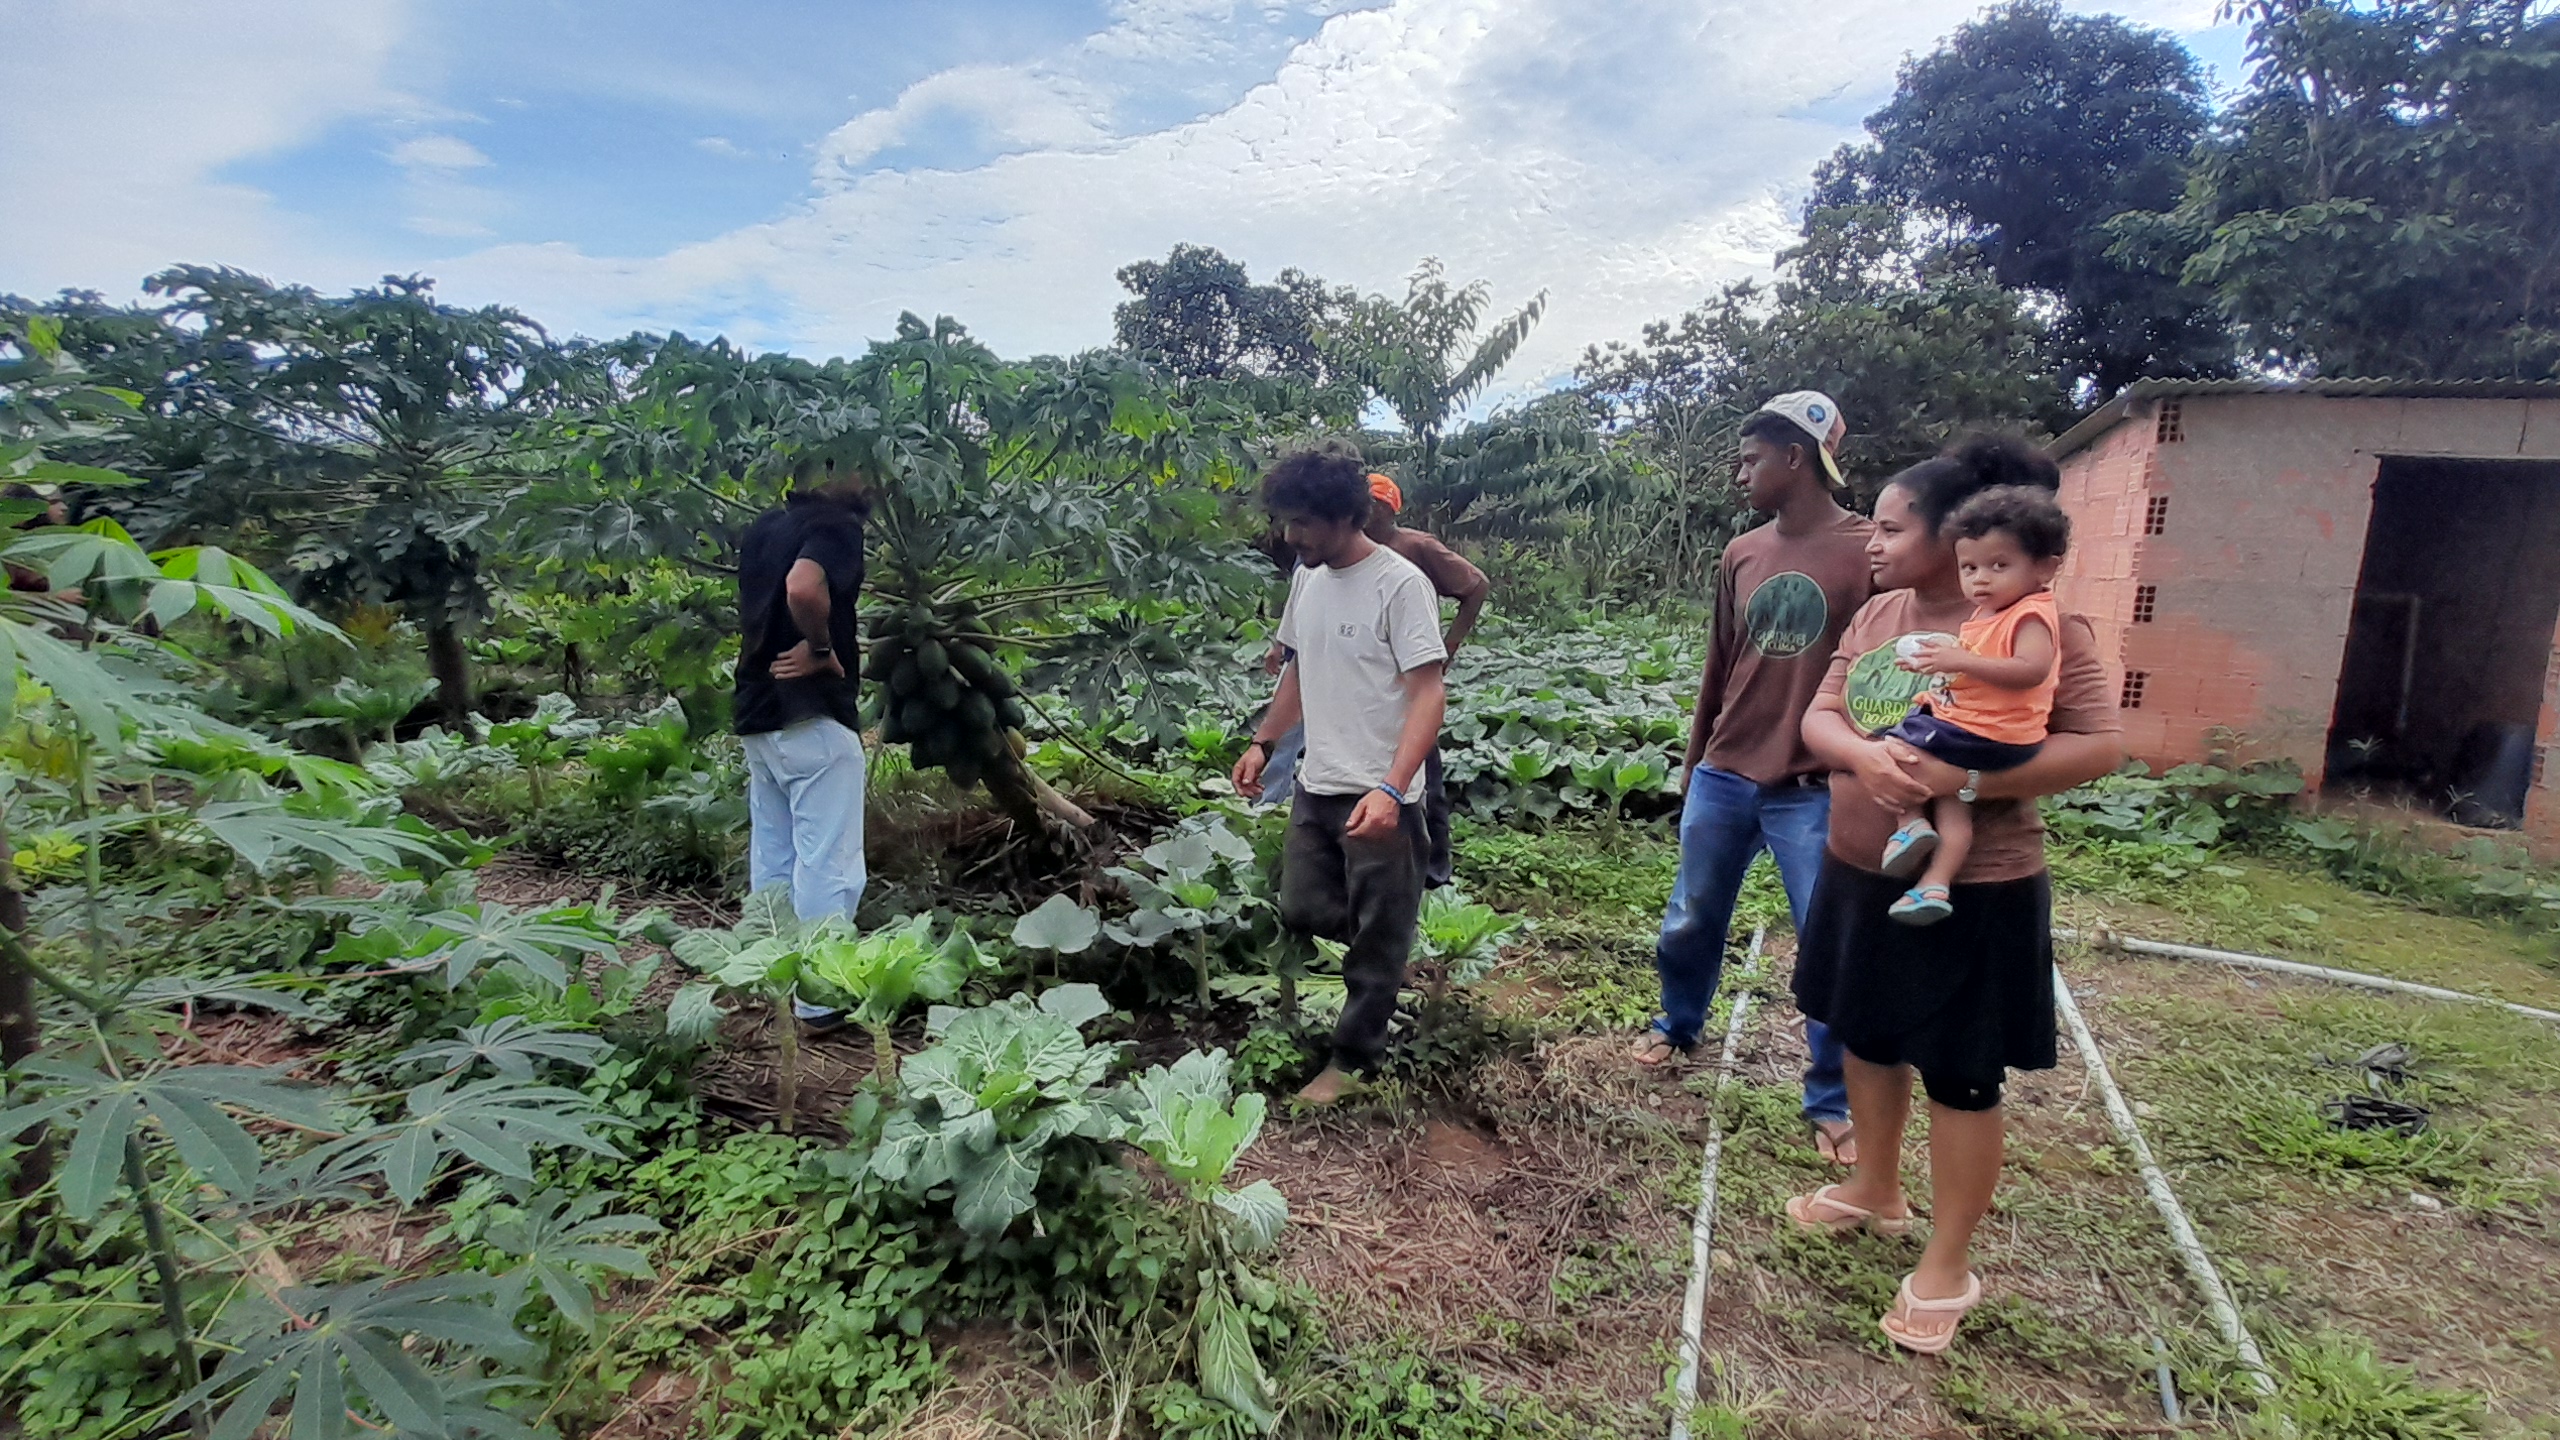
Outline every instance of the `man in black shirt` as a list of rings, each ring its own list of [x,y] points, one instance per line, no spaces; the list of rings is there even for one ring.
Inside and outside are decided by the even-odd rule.
[[[797,914],[804,920],[855,913],[867,879],[863,848],[865,758],[858,736],[858,600],[864,575],[863,521],[869,509],[858,480],[821,469],[809,486],[752,522],[741,544],[739,584],[742,629],[733,708],[734,726],[743,739],[750,777],[750,868],[753,888],[788,885]]]

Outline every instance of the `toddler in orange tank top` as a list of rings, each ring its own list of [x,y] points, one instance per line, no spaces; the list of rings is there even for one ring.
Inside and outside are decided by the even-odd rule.
[[[1954,540],[1960,578],[1976,609],[1957,636],[1906,637],[1902,668],[1936,677],[1904,720],[1885,733],[1971,773],[2011,769],[2034,757],[2045,737],[2058,677],[2058,611],[2049,587],[2068,549],[2069,521],[2050,491],[2021,486],[1986,489],[1963,503],[1942,523]],[[1886,875],[1921,878],[1888,909],[1893,919],[1913,925],[1935,924],[1953,913],[1949,887],[1969,854],[1973,826],[1968,798],[1941,795],[1923,812],[1904,815],[1881,860]]]

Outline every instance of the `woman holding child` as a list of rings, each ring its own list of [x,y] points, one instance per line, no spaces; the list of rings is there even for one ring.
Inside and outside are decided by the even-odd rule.
[[[1850,1179],[1788,1201],[1789,1221],[1807,1231],[1906,1233],[1914,1223],[1901,1181],[1901,1150],[1915,1072],[1928,1100],[1932,1231],[1925,1251],[1881,1325],[1901,1347],[1941,1353],[1983,1290],[1969,1263],[1973,1232],[1990,1207],[2003,1162],[2005,1070],[2051,1068],[2056,1058],[2048,879],[2037,799],[2109,773],[2121,760],[2117,710],[2087,622],[2055,612],[2043,588],[2058,565],[2069,527],[2051,501],[2060,479],[2054,462],[2020,440],[1977,436],[1893,478],[1877,500],[1868,551],[1877,593],[1853,618],[1802,728],[1807,747],[1832,770],[1828,848],[1801,939],[1793,986],[1800,1008],[1846,1044],[1849,1106],[1860,1145]]]

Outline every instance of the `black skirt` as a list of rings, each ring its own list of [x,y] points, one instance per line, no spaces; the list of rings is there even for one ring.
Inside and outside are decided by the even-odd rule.
[[[1950,886],[1953,916],[1932,926],[1914,927],[1890,919],[1886,909],[1909,883],[1866,871],[1826,853],[1800,942],[1792,986],[1800,1010],[1825,1024],[1853,1055],[1876,1064],[1907,1064],[1929,1074],[1993,1084],[2006,1069],[2048,1069],[2057,1063],[2049,877]]]

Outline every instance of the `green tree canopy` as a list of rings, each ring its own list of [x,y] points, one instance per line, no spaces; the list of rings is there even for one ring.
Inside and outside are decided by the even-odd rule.
[[[1705,495],[1707,508],[1727,515],[1734,426],[1771,395],[1806,387],[1826,391],[1839,403],[1850,429],[1840,455],[1863,501],[1892,472],[1926,457],[1962,430],[1984,427],[2050,431],[2070,418],[2070,381],[2045,365],[2047,331],[2016,293],[2004,287],[1966,248],[1914,248],[1899,214],[1879,206],[1816,209],[1800,244],[1783,253],[1773,285],[1737,284],[1679,319],[1649,324],[1638,343],[1615,342],[1586,351],[1578,375],[1611,427]]]
[[[1541,318],[1546,304],[1543,291],[1514,313],[1488,326],[1483,323],[1490,303],[1490,286],[1483,280],[1453,287],[1437,258],[1426,258],[1412,275],[1402,301],[1378,294],[1362,298],[1325,338],[1326,352],[1392,410],[1414,440],[1408,475],[1426,494],[1436,482],[1442,437],[1461,411],[1506,365]]]
[[[2236,7],[2250,26],[2251,85],[2203,147],[2182,204],[2117,222],[2126,254],[2183,256],[2186,281],[2212,289],[2261,364],[2331,375],[2412,378],[2546,378],[2560,373],[2560,16],[2536,0],[2247,0]]]
[[[2197,62],[2173,37],[2108,16],[2069,16],[2050,0],[2011,0],[1955,31],[1939,50],[1904,64],[1894,99],[1865,120],[1873,142],[1835,154],[1819,177],[1816,207],[1880,202],[1920,208],[1944,219],[1957,239],[1974,247],[2001,285],[2051,294],[2061,305],[2051,336],[2057,365],[2107,395],[2139,378],[2224,373],[2233,349],[2210,292],[2181,282],[2177,268],[2114,252],[2107,222],[2120,214],[2167,208],[2183,190],[2185,160],[2208,123],[2205,92]]]

